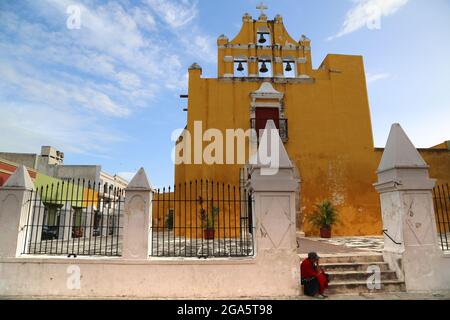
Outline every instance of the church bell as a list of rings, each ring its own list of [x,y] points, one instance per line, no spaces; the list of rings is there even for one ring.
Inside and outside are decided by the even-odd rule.
[[[237,69],[237,71],[241,72],[245,70],[244,69],[242,63],[243,62],[239,62]]]
[[[259,71],[262,73],[264,73],[268,72],[268,69],[265,62],[263,61],[262,65]]]
[[[258,41],[261,45],[262,44],[266,42],[267,41],[264,37],[263,33],[260,33],[260,37]]]
[[[285,70],[287,72],[293,71],[292,70],[292,68],[290,62],[287,62],[287,64]]]

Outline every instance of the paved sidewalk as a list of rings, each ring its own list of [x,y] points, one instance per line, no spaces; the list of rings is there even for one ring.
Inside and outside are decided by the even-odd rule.
[[[367,294],[349,295],[331,295],[328,299],[324,299],[324,301],[331,300],[450,300],[450,291],[445,292],[419,293],[408,293],[404,292],[394,293]],[[32,296],[28,297],[6,296],[0,296],[0,300],[79,300],[156,300],[173,300],[169,298],[165,299],[140,298],[130,297],[122,297],[118,298],[112,297],[86,298],[57,296]],[[240,298],[232,298],[239,300],[318,300],[320,299],[304,296],[296,296],[292,297],[284,297],[280,298],[266,297]],[[180,299],[181,300],[210,300],[212,299],[190,298]],[[229,298],[225,299],[216,299],[219,300],[229,300]]]
[[[377,236],[367,236],[365,237],[335,237],[328,239],[312,237],[304,238],[306,237],[298,237],[297,240],[298,248],[297,252],[300,254],[305,254],[309,252],[314,251],[320,254],[337,254],[360,253],[381,253],[384,246],[383,237]]]
[[[311,238],[297,238],[297,242],[298,246],[297,253],[302,254],[306,254],[313,251],[319,254],[334,254],[355,253],[363,253],[365,252],[355,248],[350,248],[343,245],[337,245],[310,239]]]
[[[366,293],[357,295],[330,295],[327,300],[450,300],[450,292],[430,293],[412,293],[400,292],[398,293],[390,293],[370,294]],[[315,298],[305,297],[300,297],[294,300],[319,300]]]
[[[312,240],[333,245],[344,246],[348,248],[379,253],[383,252],[384,246],[384,240],[383,236],[354,236],[352,237],[334,237],[329,239],[325,239],[316,237],[308,238]]]

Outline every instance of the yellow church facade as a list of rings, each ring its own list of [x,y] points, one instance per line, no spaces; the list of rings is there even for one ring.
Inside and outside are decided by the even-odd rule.
[[[319,232],[308,224],[307,217],[313,210],[315,204],[328,199],[339,209],[340,223],[333,228],[333,235],[378,235],[382,233],[382,224],[379,197],[373,186],[382,150],[374,148],[370,113],[363,58],[359,56],[328,54],[318,69],[312,69],[311,41],[303,35],[298,42],[288,34],[284,26],[282,17],[278,15],[271,21],[263,13],[256,19],[245,13],[242,19],[243,25],[238,35],[232,41],[223,35],[218,38],[218,78],[202,78],[202,68],[195,63],[189,70],[188,114],[186,130],[192,134],[200,122],[203,132],[211,128],[221,131],[225,137],[226,129],[262,129],[270,118],[274,120],[286,149],[298,172],[301,184],[299,195],[299,226],[307,235],[315,235]],[[240,184],[242,163],[195,163],[194,155],[189,153],[190,163],[179,163],[175,165],[175,185],[200,179],[218,181],[235,185]],[[440,182],[450,182],[450,150],[447,143],[420,151],[430,166],[430,174]],[[195,137],[191,140],[179,139],[177,146],[189,143],[193,148]],[[202,141],[202,149],[208,148],[208,142]]]

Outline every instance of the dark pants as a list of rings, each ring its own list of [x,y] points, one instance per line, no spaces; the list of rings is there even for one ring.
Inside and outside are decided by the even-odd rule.
[[[318,282],[317,278],[314,277],[310,279],[302,279],[302,283],[304,286],[304,294],[308,296],[314,296],[319,293],[320,287],[319,280]]]

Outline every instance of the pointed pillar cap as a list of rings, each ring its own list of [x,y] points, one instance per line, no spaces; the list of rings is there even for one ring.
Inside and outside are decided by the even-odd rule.
[[[294,167],[288,155],[274,123],[273,120],[268,120],[265,128],[265,132],[268,133],[267,140],[261,139],[258,149],[258,156],[256,160],[256,164],[250,166],[249,171],[251,178],[248,185],[249,189],[258,192],[294,192],[298,191],[299,185],[299,180],[295,178]],[[271,132],[276,133],[271,138]],[[273,144],[273,140],[278,141]]]
[[[401,124],[395,123],[392,126],[384,152],[378,169],[378,173],[392,169],[407,168],[421,168],[425,169],[429,167],[423,159],[400,125]]]
[[[22,165],[17,168],[15,172],[11,175],[3,186],[3,188],[21,188],[30,190],[34,189],[34,184],[25,166]]]
[[[152,190],[152,188],[145,171],[144,168],[140,168],[139,170],[132,179],[130,183],[127,185],[126,190],[144,190],[142,191]]]
[[[278,154],[278,168],[293,168],[292,162],[291,162],[280,136],[278,131],[273,120],[268,120],[266,124],[265,130],[267,133],[267,145],[262,140],[258,148],[257,167],[269,167],[269,164],[262,163],[261,159],[261,155],[269,157],[273,159],[274,155]],[[277,145],[274,145],[271,140],[271,132],[275,132],[274,138],[278,141]],[[278,149],[272,149],[276,147]]]

